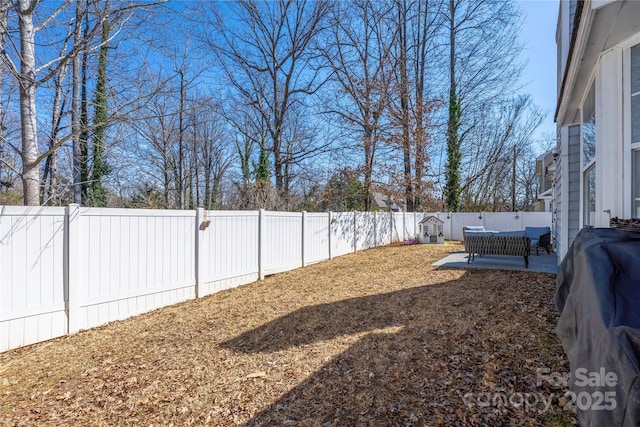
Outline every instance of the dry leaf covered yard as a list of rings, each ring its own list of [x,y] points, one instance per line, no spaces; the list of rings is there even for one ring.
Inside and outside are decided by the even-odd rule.
[[[461,247],[450,244],[385,247],[356,253],[254,283],[70,336],[0,354],[0,425],[58,425],[363,426],[570,425],[575,418],[562,397],[565,390],[540,379],[539,369],[563,373],[569,368],[554,330],[557,314],[551,303],[556,277],[539,273],[435,268],[430,263]]]

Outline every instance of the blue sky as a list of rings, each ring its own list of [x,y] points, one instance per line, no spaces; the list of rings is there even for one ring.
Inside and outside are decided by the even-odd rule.
[[[547,116],[538,132],[538,136],[542,136],[548,133],[555,134],[555,125],[553,121],[553,115],[555,111],[556,99],[556,54],[555,35],[559,0],[517,0],[524,13],[524,22],[521,33],[521,40],[526,46],[522,53],[522,57],[528,61],[521,82],[526,86],[525,91],[531,94],[536,104],[547,112]]]

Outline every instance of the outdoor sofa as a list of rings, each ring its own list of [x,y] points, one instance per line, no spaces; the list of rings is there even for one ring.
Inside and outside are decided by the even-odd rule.
[[[465,226],[463,229],[463,238],[465,250],[468,254],[467,259],[468,263],[475,260],[475,254],[484,255],[499,255],[522,256],[525,262],[525,267],[528,268],[528,258],[530,254],[532,245],[536,245],[536,253],[538,256],[538,250],[540,246],[544,247],[550,253],[549,249],[550,245],[550,227],[527,227],[523,230],[502,232],[487,230],[482,226]]]

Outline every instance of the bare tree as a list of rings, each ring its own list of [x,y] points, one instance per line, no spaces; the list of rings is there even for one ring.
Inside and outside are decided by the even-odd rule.
[[[360,135],[364,159],[363,165],[364,175],[365,209],[369,210],[371,206],[373,183],[373,173],[377,150],[381,141],[385,114],[388,107],[388,94],[392,79],[392,49],[396,32],[392,21],[388,19],[392,11],[391,6],[367,0],[357,0],[335,4],[330,17],[330,34],[322,52],[332,71],[332,80],[342,96],[333,99],[328,110],[342,118],[346,126],[356,129]]]
[[[465,138],[471,133],[478,122],[474,115],[480,112],[481,108],[489,107],[514,88],[522,66],[517,57],[520,50],[517,37],[517,30],[520,24],[519,14],[512,1],[484,0],[471,1],[463,0],[448,0],[448,6],[441,9],[443,17],[447,43],[446,44],[448,63],[448,102],[449,112],[447,124],[447,158],[445,196],[448,209],[455,211],[459,210],[461,187],[461,163],[464,150]]]
[[[58,138],[53,146],[51,144],[47,153],[39,154],[37,120],[36,95],[36,88],[63,72],[68,62],[80,49],[80,45],[67,44],[59,55],[47,58],[42,64],[36,67],[36,34],[47,29],[62,12],[71,4],[70,0],[57,4],[55,8],[45,15],[41,22],[34,23],[35,9],[42,5],[36,0],[19,0],[15,5],[19,31],[19,43],[10,43],[14,56],[19,61],[19,66],[4,49],[2,58],[5,65],[15,78],[20,88],[21,145],[22,168],[21,175],[23,186],[24,203],[28,205],[40,205],[40,186],[39,165],[42,160],[50,155],[61,143]],[[68,32],[62,40],[69,40]],[[38,78],[41,71],[45,74]]]
[[[73,134],[73,199],[74,203],[82,203],[82,183],[86,179],[81,169],[86,166],[86,153],[82,153],[83,148],[81,144],[87,141],[82,141],[81,130],[86,123],[82,123],[82,117],[83,105],[86,112],[86,98],[84,105],[81,98],[83,87],[86,92],[86,84],[83,84],[86,73],[81,74],[81,62],[86,66],[86,51],[74,56],[72,60],[72,95],[71,118],[71,130]],[[73,36],[73,43],[78,46],[82,37],[82,25],[84,21],[86,12],[85,5],[85,0],[77,0]]]
[[[462,191],[463,206],[467,210],[516,210],[523,205],[523,197],[514,196],[523,190],[521,179],[529,174],[522,166],[530,163],[530,159],[532,135],[543,119],[542,113],[533,104],[530,97],[523,96],[503,102],[501,105],[483,109],[482,115],[477,117],[478,121],[475,132],[469,137],[466,147],[468,154],[462,168],[466,171]],[[514,165],[517,171],[514,175]],[[514,177],[517,182],[513,184]]]
[[[252,109],[244,109],[242,101],[228,103],[227,108],[223,108],[224,116],[235,135],[234,147],[240,169],[241,180],[233,183],[237,193],[232,197],[231,203],[233,207],[243,209],[276,209],[282,207],[280,194],[270,185],[271,171],[269,157],[270,149],[267,142],[267,124],[262,114]]]
[[[134,159],[143,157],[148,161],[142,165],[131,165],[142,174],[149,175],[153,178],[146,180],[145,184],[156,183],[161,190],[163,203],[162,207],[167,209],[178,205],[177,201],[180,197],[177,180],[179,176],[178,169],[178,146],[177,142],[179,131],[178,126],[177,103],[171,91],[166,88],[167,82],[157,75],[154,80],[148,76],[145,85],[151,85],[154,89],[141,89],[145,91],[154,91],[155,95],[146,104],[140,112],[142,117],[133,124],[138,137],[134,140],[137,148],[134,154]]]
[[[423,201],[428,198],[431,185],[423,183],[425,170],[429,162],[426,146],[429,136],[427,132],[432,113],[439,104],[429,93],[434,91],[434,87],[429,87],[427,80],[428,67],[435,53],[436,35],[441,28],[440,0],[394,0],[394,4],[398,31],[395,45],[393,50],[395,78],[390,97],[392,118],[403,157],[402,168],[403,198],[408,211],[414,211],[421,207]]]
[[[220,106],[208,100],[196,100],[195,104],[190,110],[190,120],[193,130],[193,150],[192,157],[194,161],[195,170],[190,173],[195,174],[196,188],[198,192],[196,199],[196,204],[212,210],[217,207],[221,197],[222,181],[232,162],[232,154],[229,150],[228,137],[224,127]],[[198,196],[201,188],[203,196]]]
[[[325,77],[315,65],[316,56],[313,43],[322,29],[329,4],[327,0],[301,1],[288,0],[275,2],[266,1],[240,0],[233,3],[205,3],[213,15],[210,23],[215,32],[204,31],[206,45],[212,50],[224,72],[229,83],[247,108],[253,109],[263,118],[267,131],[272,155],[276,189],[285,194],[289,192],[289,184],[286,147],[284,134],[289,124],[291,109],[298,104],[304,104],[308,96],[313,95],[323,83]],[[223,14],[219,7],[226,9]]]
[[[0,68],[0,191],[4,185],[4,187],[8,187],[7,182],[9,181],[4,178],[4,171],[7,167],[5,157],[5,140],[4,129],[5,131],[6,106],[4,103],[3,96],[4,70]],[[8,14],[11,3],[11,0],[0,0],[0,52],[5,50],[5,41],[7,37],[8,21]]]
[[[39,174],[37,166],[38,150],[36,116],[36,98],[35,35],[38,29],[33,22],[33,14],[37,1],[20,0],[17,4],[19,17],[20,41],[20,70],[10,61],[6,62],[17,78],[20,86],[20,104],[22,135],[22,159],[23,167],[22,176],[25,205],[39,205]]]
[[[89,3],[76,4],[76,8],[72,11],[72,0],[51,3],[34,0],[18,0],[14,5],[13,10],[19,31],[19,40],[11,39],[2,52],[2,61],[17,83],[20,89],[21,147],[22,168],[20,174],[22,181],[24,203],[28,205],[39,205],[40,188],[39,165],[57,149],[79,132],[85,132],[105,125],[105,123],[95,123],[86,129],[78,129],[77,114],[77,91],[75,109],[72,105],[75,128],[64,135],[58,135],[53,145],[49,144],[41,154],[38,142],[38,113],[36,99],[36,88],[44,88],[44,84],[60,76],[73,59],[83,52],[95,51],[118,34],[123,27],[114,23],[124,24],[136,10],[148,7],[150,3],[128,3],[124,1],[111,11],[109,27],[116,28],[108,41],[96,36],[100,34],[107,19],[98,6],[93,8],[93,18],[83,31],[82,36],[78,40],[79,20],[82,15],[87,16],[85,8],[81,7]],[[77,67],[73,73],[73,78],[78,79]],[[37,40],[37,36],[47,42],[41,44]],[[124,106],[120,106],[119,114],[125,110]],[[76,142],[76,156],[79,150]],[[7,34],[6,26],[2,31]]]

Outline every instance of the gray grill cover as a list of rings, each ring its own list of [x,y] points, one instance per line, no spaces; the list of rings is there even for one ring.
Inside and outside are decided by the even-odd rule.
[[[554,302],[561,314],[557,326],[557,332],[570,362],[571,376],[568,389],[575,394],[580,426],[640,426],[640,418],[640,233],[608,229],[584,228],[579,234],[559,267]],[[611,372],[617,376],[616,384],[612,386]],[[609,375],[609,383],[600,375],[603,371]]]

